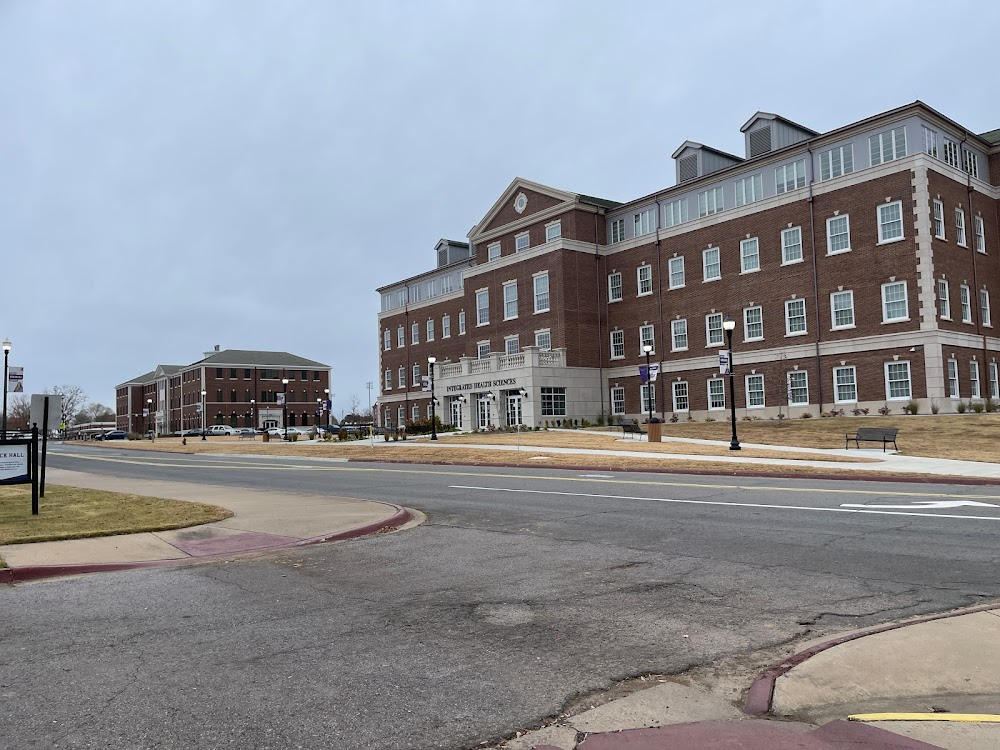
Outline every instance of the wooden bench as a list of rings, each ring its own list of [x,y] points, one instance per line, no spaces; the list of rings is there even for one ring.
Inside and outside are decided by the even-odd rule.
[[[619,425],[623,431],[623,436],[631,434],[635,434],[640,435],[645,434],[639,425],[634,423],[623,423]]]
[[[854,434],[848,433],[846,436],[845,449],[849,449],[849,442],[854,441],[858,449],[861,441],[876,442],[881,442],[883,445],[883,452],[885,452],[887,444],[893,444],[894,450],[898,450],[896,443],[896,436],[898,432],[898,428],[892,427],[860,427]]]

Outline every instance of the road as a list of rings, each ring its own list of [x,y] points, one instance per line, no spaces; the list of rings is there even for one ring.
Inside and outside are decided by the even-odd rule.
[[[57,468],[207,484],[241,486],[395,501],[428,514],[426,524],[396,534],[186,568],[106,574],[0,589],[0,736],[12,747],[173,748],[469,748],[536,724],[580,696],[605,689],[619,679],[647,673],[673,673],[798,639],[1000,597],[996,569],[1000,536],[1000,488],[849,481],[781,480],[475,467],[381,465],[249,457],[187,456],[56,446],[49,461]]]

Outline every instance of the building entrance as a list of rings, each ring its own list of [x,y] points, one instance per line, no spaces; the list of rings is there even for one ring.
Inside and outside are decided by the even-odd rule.
[[[515,426],[523,423],[522,414],[522,397],[518,394],[507,394],[507,426]]]

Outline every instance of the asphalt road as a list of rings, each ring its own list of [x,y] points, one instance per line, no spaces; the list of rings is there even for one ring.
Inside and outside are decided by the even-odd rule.
[[[0,744],[12,747],[172,748],[470,748],[536,723],[578,697],[640,673],[669,673],[778,645],[811,632],[832,632],[999,597],[1000,488],[685,476],[473,467],[410,466],[136,453],[72,447],[53,449],[52,466],[91,472],[390,500],[424,511],[428,522],[406,532],[223,563],[83,577],[0,589]]]

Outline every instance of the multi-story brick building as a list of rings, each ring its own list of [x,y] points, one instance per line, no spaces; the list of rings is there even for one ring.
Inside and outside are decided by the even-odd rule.
[[[674,152],[676,185],[624,204],[601,200],[516,179],[470,233],[469,244],[441,240],[436,270],[382,287],[379,319],[381,387],[378,416],[384,423],[404,422],[429,415],[429,394],[420,388],[431,355],[435,358],[435,390],[442,420],[467,429],[497,424],[644,415],[725,418],[731,398],[719,366],[726,317],[734,319],[733,349],[738,415],[773,416],[888,407],[895,412],[914,401],[922,411],[954,411],[960,401],[999,398],[997,354],[1000,343],[992,322],[991,303],[1000,292],[1000,129],[977,135],[919,101],[821,134],[774,114],[759,112],[743,125],[744,158],[688,141]],[[660,376],[649,385],[639,377],[647,344]]]
[[[154,370],[116,386],[116,418],[118,429],[143,434],[152,428],[159,434],[171,434],[218,424],[253,428],[283,427],[286,414],[289,426],[307,426],[328,423],[331,369],[328,365],[285,352],[221,350],[218,346],[201,360],[186,366],[160,365]]]

